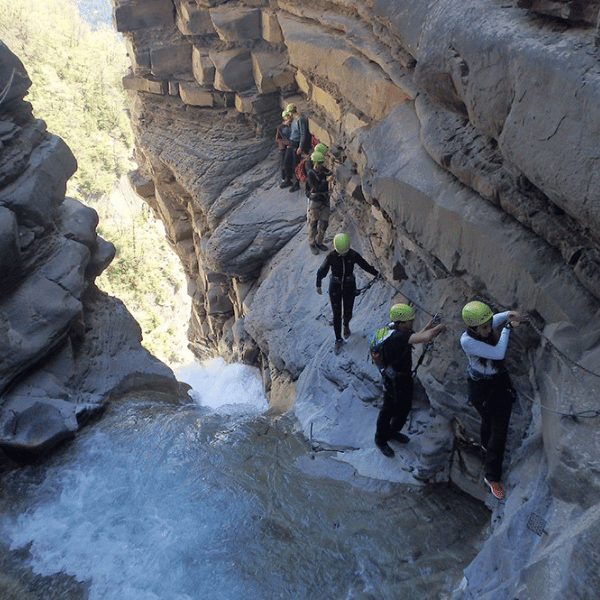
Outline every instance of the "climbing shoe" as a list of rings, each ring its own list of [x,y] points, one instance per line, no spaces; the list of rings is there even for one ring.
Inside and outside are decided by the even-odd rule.
[[[289,192],[295,192],[299,190],[300,188],[300,187],[297,183],[295,184],[294,184],[290,187]]]
[[[324,244],[321,243],[317,243],[316,245],[318,249],[322,251],[326,251],[328,250],[328,246]]]
[[[316,245],[314,244],[310,244],[309,246],[311,251],[314,255],[318,255],[319,253],[319,251]]]
[[[403,434],[399,432],[393,432],[391,436],[391,439],[403,444],[409,443],[410,439],[410,438],[404,434]]]
[[[348,325],[345,325],[344,327],[343,334],[346,339],[351,335],[351,331]]]
[[[283,180],[280,184],[280,188],[286,188],[292,186],[292,182],[288,180]]]
[[[484,478],[484,482],[488,485],[493,496],[501,500],[504,496],[504,491],[502,485],[498,482],[489,481],[487,478]]]
[[[386,443],[388,442],[382,443],[375,442],[377,446],[386,457],[393,458],[395,455],[394,450]]]
[[[343,344],[343,340],[339,339],[341,340],[336,340],[334,346],[334,354],[337,355],[341,352],[341,349]]]

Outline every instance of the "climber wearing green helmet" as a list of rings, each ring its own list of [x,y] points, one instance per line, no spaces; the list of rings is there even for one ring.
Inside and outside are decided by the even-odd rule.
[[[386,367],[382,373],[384,390],[384,402],[377,420],[375,439],[375,443],[384,455],[391,458],[394,456],[394,450],[389,446],[388,442],[393,440],[401,443],[409,443],[409,437],[401,433],[412,407],[413,393],[412,348],[413,344],[429,342],[445,330],[445,324],[437,323],[432,319],[418,332],[413,332],[413,327],[415,316],[414,310],[408,304],[398,303],[392,306],[390,310],[390,318],[392,322],[389,327],[393,331],[383,341],[381,351],[385,357]]]
[[[312,152],[309,155],[304,162],[304,169],[306,174],[308,175],[308,172],[313,169],[313,161],[312,156],[316,154],[323,157],[322,160],[324,161],[328,154],[328,147],[320,142],[315,145]],[[308,187],[307,189],[307,196],[308,194]]]
[[[472,301],[463,306],[462,317],[468,329],[460,337],[461,345],[468,359],[468,399],[481,416],[481,426],[480,430],[481,444],[485,451],[485,475],[484,480],[496,498],[501,498],[505,495],[501,483],[502,466],[512,406],[517,396],[503,362],[505,357],[511,329],[521,323],[521,317],[518,312],[508,311],[494,314],[487,304],[479,301]]]
[[[318,254],[320,250],[327,251],[328,249],[324,243],[324,237],[328,226],[330,213],[329,198],[329,184],[333,177],[333,173],[324,166],[324,155],[316,151],[310,156],[314,167],[308,171],[306,182],[306,190],[308,198],[307,217],[309,246],[313,254]]]
[[[344,327],[344,337],[348,338],[351,334],[349,324],[352,318],[354,303],[356,296],[356,280],[353,272],[355,264],[377,278],[380,274],[357,252],[350,248],[350,241],[347,233],[337,233],[333,240],[334,250],[328,253],[317,273],[316,282],[316,290],[318,294],[322,294],[321,282],[331,268],[331,273],[329,285],[329,295],[333,316],[333,325],[335,336],[334,352],[338,354],[343,343],[342,334],[342,320]]]

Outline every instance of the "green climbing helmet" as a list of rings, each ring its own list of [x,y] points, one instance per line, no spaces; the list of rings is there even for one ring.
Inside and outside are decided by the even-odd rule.
[[[296,110],[297,107],[295,103],[292,103],[288,104],[285,110],[286,112],[290,113]]]
[[[404,322],[413,320],[415,316],[414,310],[409,305],[402,303],[397,303],[392,306],[390,310],[390,317],[391,321],[396,322]]]
[[[321,143],[319,143],[314,147],[314,151],[317,152],[321,153],[322,155],[326,155],[328,152],[328,148],[325,144]]]
[[[349,250],[350,246],[350,241],[349,236],[345,233],[339,233],[334,236],[333,243],[334,249],[340,254],[345,254]]]
[[[313,162],[323,162],[325,157],[324,156],[322,153],[316,151],[311,154],[311,159]]]
[[[489,306],[479,301],[471,301],[464,306],[462,310],[462,317],[466,325],[470,327],[475,327],[483,324],[490,320],[493,316],[493,313]]]

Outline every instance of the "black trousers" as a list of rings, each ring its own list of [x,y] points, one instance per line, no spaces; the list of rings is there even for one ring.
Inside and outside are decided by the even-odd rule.
[[[330,301],[333,315],[333,324],[336,340],[342,339],[342,319],[345,326],[349,325],[352,318],[354,303],[356,296],[356,283],[354,277],[344,280],[344,283],[330,279],[329,292]]]
[[[481,425],[480,432],[481,444],[485,449],[485,477],[490,481],[500,481],[502,473],[502,466],[513,403],[517,397],[507,372],[503,372],[491,377],[474,380],[469,377],[468,384],[469,400],[476,409],[481,417]]]
[[[281,179],[284,181],[292,181],[288,176],[290,170],[287,166],[286,160],[293,158],[291,156],[291,154],[288,158],[287,147],[279,151],[280,155],[280,163]]]
[[[287,147],[283,161],[284,175],[283,179],[296,184],[298,183],[295,172],[297,166],[300,162],[302,157],[296,153],[299,147],[299,143],[291,141]]]
[[[400,432],[406,422],[412,406],[414,383],[413,385],[412,373],[407,373],[391,378],[384,375],[383,381],[384,385],[384,402],[379,414],[376,427],[375,442],[378,444],[385,444],[391,439],[394,432]]]

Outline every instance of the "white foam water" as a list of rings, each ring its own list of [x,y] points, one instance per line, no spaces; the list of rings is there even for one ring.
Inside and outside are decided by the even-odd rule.
[[[473,554],[486,518],[485,510],[455,491],[376,484],[369,490],[346,482],[308,474],[297,465],[310,459],[310,449],[286,417],[275,419],[262,416],[266,402],[257,372],[238,365],[230,366],[218,361],[178,375],[196,388],[199,401],[182,406],[134,399],[111,406],[100,422],[87,428],[76,440],[43,464],[3,474],[0,502],[3,535],[39,577],[63,572],[86,584],[90,600],[242,600],[306,599],[435,598],[462,575],[462,568]],[[51,598],[45,590],[38,597]]]
[[[217,410],[224,406],[245,407],[250,410],[254,408],[264,411],[267,407],[267,401],[264,394],[261,376],[259,370],[240,364],[228,364],[221,358],[217,357],[200,364],[185,365],[174,370],[179,381],[187,383],[192,387],[191,395],[199,405],[208,407]]]

